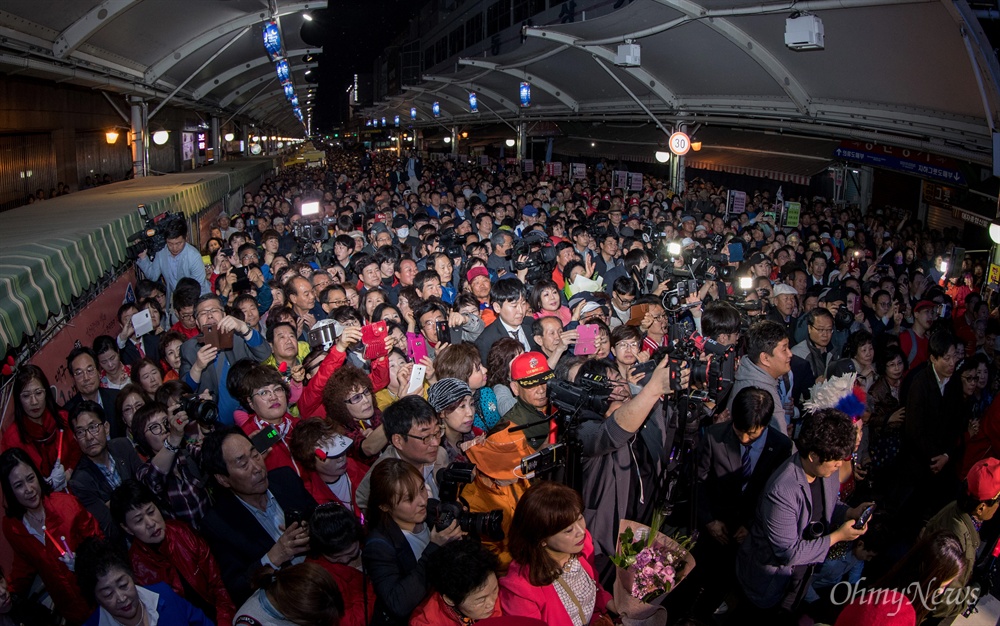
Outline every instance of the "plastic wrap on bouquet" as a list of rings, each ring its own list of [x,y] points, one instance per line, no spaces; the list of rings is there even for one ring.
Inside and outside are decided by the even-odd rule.
[[[665,626],[667,622],[667,611],[662,605],[665,598],[694,568],[695,562],[687,546],[659,532],[649,541],[650,527],[630,520],[621,520],[619,526],[616,555],[612,560],[616,565],[616,578],[613,589],[615,606],[625,626]]]

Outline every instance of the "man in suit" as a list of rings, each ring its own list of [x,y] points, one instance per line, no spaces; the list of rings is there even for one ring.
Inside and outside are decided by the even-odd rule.
[[[210,294],[199,298],[194,311],[197,325],[202,334],[186,341],[181,347],[181,359],[180,379],[198,393],[207,390],[217,395],[220,421],[227,425],[234,424],[233,414],[240,402],[229,394],[226,383],[230,366],[243,358],[261,362],[271,355],[271,347],[258,332],[242,321],[225,314],[224,306],[218,296]],[[205,343],[204,330],[210,326],[222,333],[232,332],[232,349],[220,350]]]
[[[73,378],[77,393],[66,402],[64,409],[70,413],[84,400],[96,403],[103,409],[103,413],[109,423],[110,437],[114,438],[126,436],[126,429],[116,412],[116,402],[119,391],[100,387],[100,369],[97,356],[90,347],[77,347],[72,350],[67,358],[67,366]]]
[[[906,409],[901,450],[908,467],[905,485],[899,485],[901,500],[908,500],[903,507],[915,521],[922,522],[946,504],[958,487],[963,435],[967,424],[960,419],[957,412],[946,410],[944,400],[944,390],[961,357],[960,343],[951,332],[943,330],[932,335],[929,341],[929,364],[914,374],[904,396]]]
[[[203,518],[202,531],[219,563],[224,583],[235,604],[240,605],[251,595],[250,576],[258,567],[266,565],[277,569],[286,564],[302,562],[309,547],[308,527],[296,520],[309,518],[316,504],[292,469],[284,467],[267,472],[263,458],[240,428],[233,427],[208,434],[202,446],[202,473],[213,486],[214,505]]]
[[[736,562],[737,588],[741,597],[733,615],[734,623],[791,623],[810,583],[814,566],[823,562],[833,544],[858,539],[868,528],[854,529],[853,524],[869,502],[852,509],[839,502],[839,469],[855,447],[856,429],[850,417],[834,409],[823,409],[807,416],[796,442],[797,451],[780,465],[766,482],[748,533],[739,549]]]
[[[710,426],[701,440],[696,455],[696,501],[697,523],[703,538],[695,545],[694,554],[698,567],[697,583],[690,586],[689,592],[702,590],[693,611],[695,617],[708,621],[732,585],[735,559],[739,546],[747,537],[759,496],[771,474],[791,453],[791,440],[776,429],[768,427],[773,418],[774,400],[769,392],[756,387],[747,387],[736,393],[731,410],[732,420]]]
[[[809,273],[807,277],[807,287],[812,287],[817,285],[824,286],[828,284],[826,273],[828,263],[825,255],[820,252],[814,252],[810,258],[808,266]]]
[[[485,364],[490,347],[498,340],[504,338],[513,338],[519,341],[526,351],[537,351],[539,348],[534,338],[534,320],[527,315],[526,288],[519,278],[504,278],[491,285],[490,297],[491,305],[497,316],[497,320],[485,328],[475,343],[480,353],[483,362]]]
[[[106,538],[120,543],[124,541],[122,530],[113,520],[108,505],[112,492],[125,480],[134,477],[143,463],[129,440],[123,437],[108,440],[109,424],[104,411],[98,403],[88,400],[81,400],[69,413],[68,426],[76,438],[82,454],[69,482],[69,490],[97,520]]]

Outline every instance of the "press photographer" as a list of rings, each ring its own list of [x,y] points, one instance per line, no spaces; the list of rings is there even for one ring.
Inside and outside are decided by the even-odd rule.
[[[206,272],[201,253],[192,245],[187,242],[188,228],[186,220],[180,214],[164,214],[161,219],[145,231],[133,236],[130,240],[137,239],[137,244],[131,248],[135,253],[137,266],[148,279],[155,281],[162,279],[165,284],[167,301],[172,301],[172,294],[180,278],[187,277],[197,281],[201,288],[201,295],[210,293],[211,289],[206,279]],[[168,254],[156,254],[165,247]]]

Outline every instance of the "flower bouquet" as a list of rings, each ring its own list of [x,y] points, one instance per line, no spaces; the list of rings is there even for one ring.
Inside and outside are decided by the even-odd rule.
[[[695,562],[689,551],[693,544],[689,538],[674,539],[652,529],[659,529],[663,514],[657,512],[652,519],[652,528],[629,520],[620,520],[618,546],[615,555],[610,558],[617,568],[613,592],[616,609],[621,616],[624,626],[664,626],[667,621],[667,611],[661,604],[666,597],[694,568]]]

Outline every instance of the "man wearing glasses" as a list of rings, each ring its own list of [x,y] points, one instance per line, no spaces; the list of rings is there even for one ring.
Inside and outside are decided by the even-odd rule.
[[[100,387],[101,372],[96,355],[90,347],[77,347],[72,350],[67,358],[67,366],[70,374],[73,378],[75,388],[77,393],[67,401],[64,407],[66,411],[72,413],[76,407],[84,401],[93,402],[102,408],[109,424],[110,437],[120,437],[126,435],[126,429],[116,412],[117,390]]]
[[[405,396],[386,408],[383,414],[383,425],[389,444],[381,455],[372,463],[372,467],[387,459],[401,459],[415,466],[424,477],[426,487],[430,498],[438,498],[439,492],[435,477],[438,469],[448,466],[447,452],[441,445],[443,434],[443,426],[434,408],[420,396]],[[370,469],[356,491],[356,503],[362,510],[366,509],[371,487],[370,482],[372,471]]]
[[[792,354],[806,361],[809,365],[816,382],[823,382],[827,377],[830,364],[839,358],[832,345],[832,341],[835,325],[833,314],[825,308],[816,308],[807,315],[807,321],[808,337],[792,348]]]
[[[226,425],[234,424],[233,412],[239,407],[239,401],[230,395],[225,383],[231,365],[242,359],[249,359],[260,363],[271,355],[271,347],[261,336],[246,323],[226,314],[221,300],[212,293],[201,297],[195,307],[195,320],[201,334],[185,342],[181,348],[181,362],[180,378],[198,393],[207,390],[215,394],[219,407],[219,420]],[[205,342],[205,328],[212,328],[222,333],[232,333],[232,348],[221,350]]]
[[[116,542],[125,540],[120,526],[113,521],[108,505],[112,493],[124,480],[135,477],[142,466],[142,462],[130,441],[124,437],[109,439],[110,427],[104,410],[95,402],[83,399],[69,412],[68,428],[79,444],[82,456],[69,481],[70,491],[97,520],[106,538]]]

